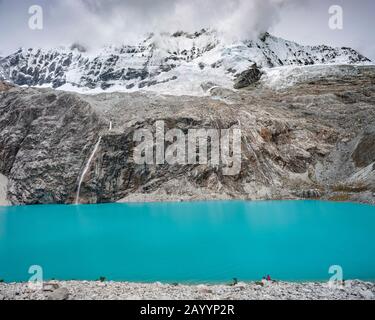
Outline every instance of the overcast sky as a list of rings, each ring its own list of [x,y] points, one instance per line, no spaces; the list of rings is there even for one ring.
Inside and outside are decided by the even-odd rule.
[[[326,44],[334,46],[351,46],[375,61],[375,24],[373,16],[375,11],[375,0],[176,0],[15,0],[0,0],[0,55],[6,55],[20,47],[54,47],[60,45],[69,45],[74,42],[80,42],[90,47],[101,46],[108,43],[132,43],[142,35],[148,32],[152,32],[184,30],[191,31],[206,27],[218,28],[229,40],[252,38],[258,33],[267,30],[278,36],[304,44]],[[344,15],[343,20],[343,30],[331,30],[328,25],[329,17],[328,9],[332,5],[342,5]],[[43,9],[43,30],[33,30],[29,28],[29,8],[33,5],[40,5]]]

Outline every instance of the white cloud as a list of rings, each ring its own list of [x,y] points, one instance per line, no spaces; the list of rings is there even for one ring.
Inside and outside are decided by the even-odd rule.
[[[266,31],[277,21],[278,11],[282,5],[296,0],[189,0],[158,0],[73,0],[35,1],[29,0],[21,1],[17,4],[10,4],[11,0],[3,0],[3,10],[13,11],[0,16],[0,26],[7,22],[12,25],[19,24],[13,29],[19,29],[25,25],[21,19],[28,19],[26,14],[29,5],[37,3],[44,8],[45,20],[43,32],[38,33],[25,29],[16,36],[15,44],[22,41],[26,43],[19,45],[46,46],[66,45],[79,41],[92,47],[99,46],[110,43],[128,43],[149,32],[174,32],[178,30],[195,31],[205,27],[215,28],[223,32],[228,38],[249,38],[262,31]]]
[[[174,32],[179,30],[196,31],[204,27],[211,27],[220,30],[228,40],[250,38],[262,31],[269,31],[285,38],[306,44],[322,44],[351,46],[374,58],[374,47],[371,43],[374,20],[370,17],[375,8],[375,2],[371,0],[361,0],[354,2],[350,0],[334,0],[343,5],[345,18],[343,32],[333,32],[328,29],[328,8],[333,2],[325,0],[16,0],[0,0],[0,52],[4,55],[13,51],[19,47],[55,47],[61,45],[69,45],[77,41],[90,47],[96,47],[111,43],[133,43],[149,32],[159,32],[163,31]],[[28,7],[35,4],[41,5],[44,9],[44,31],[33,31],[28,28]]]

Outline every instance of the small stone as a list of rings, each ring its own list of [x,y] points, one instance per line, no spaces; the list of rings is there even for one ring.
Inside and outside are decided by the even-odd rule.
[[[207,286],[202,284],[201,285],[197,285],[196,288],[199,290],[207,288]]]
[[[47,299],[50,300],[67,300],[69,296],[69,291],[65,288],[60,288],[58,289],[57,289],[48,295]]]
[[[366,300],[370,300],[374,299],[375,295],[374,297],[374,293],[369,290],[365,290],[361,292],[362,297],[366,299]]]
[[[58,289],[59,287],[60,286],[56,283],[48,283],[43,285],[43,291],[48,292],[52,292]]]
[[[198,285],[197,288],[200,293],[208,294],[212,294],[213,292],[210,288],[205,285]]]
[[[125,300],[137,300],[135,301],[140,300],[142,299],[139,297],[139,296],[132,295],[128,296]]]
[[[155,300],[165,301],[172,300],[171,297],[164,295],[160,296]]]
[[[242,282],[239,282],[239,283],[235,285],[235,288],[237,288],[241,290],[244,290],[246,287],[246,283]]]

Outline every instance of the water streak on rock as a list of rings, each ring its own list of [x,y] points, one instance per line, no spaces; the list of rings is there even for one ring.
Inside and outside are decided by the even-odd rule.
[[[81,175],[79,182],[77,191],[75,204],[79,205],[80,194],[81,186],[84,179],[90,167],[92,161],[100,145],[100,144],[102,137],[103,136],[100,136],[88,161]]]

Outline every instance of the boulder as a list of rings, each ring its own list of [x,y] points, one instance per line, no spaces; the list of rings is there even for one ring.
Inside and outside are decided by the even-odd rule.
[[[67,300],[69,296],[69,292],[68,289],[64,288],[60,288],[55,290],[47,296],[47,299],[50,300]]]
[[[14,86],[8,83],[0,81],[0,92],[4,92],[9,90],[14,87]]]
[[[372,127],[367,128],[359,142],[357,146],[352,155],[353,161],[355,162],[356,166],[361,168],[366,167],[374,162],[375,162],[375,126],[370,126]]]
[[[247,87],[259,81],[261,77],[262,73],[255,63],[251,68],[243,72],[239,75],[238,76],[235,82],[234,87],[235,89],[239,89]]]

